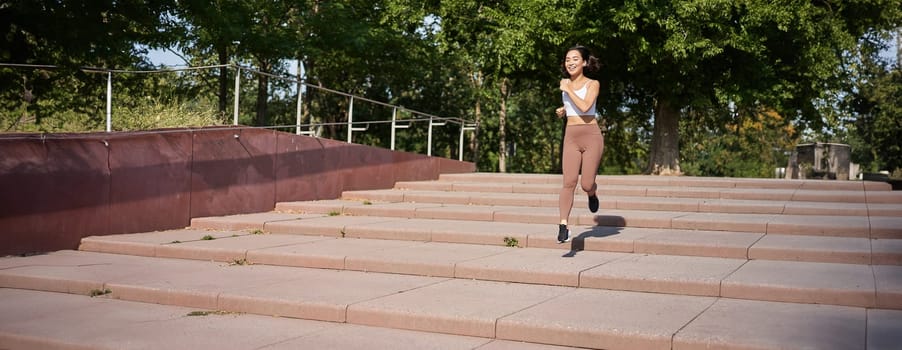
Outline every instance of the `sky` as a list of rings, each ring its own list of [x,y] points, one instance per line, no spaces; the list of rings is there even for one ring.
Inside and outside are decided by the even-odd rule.
[[[153,50],[149,50],[148,57],[151,63],[155,65],[176,66],[182,66],[186,64],[182,59],[173,53],[168,50],[155,49]]]
[[[177,55],[168,50],[156,49],[148,50],[148,57],[151,63],[156,66],[163,65],[171,67],[174,66],[186,66],[186,63]],[[296,60],[288,60],[288,70],[290,75],[295,75],[297,70],[297,65]]]
[[[149,50],[147,53],[147,58],[149,58],[151,63],[156,66],[162,65],[167,66],[185,66],[185,61],[184,61],[173,53],[168,50],[158,50]]]

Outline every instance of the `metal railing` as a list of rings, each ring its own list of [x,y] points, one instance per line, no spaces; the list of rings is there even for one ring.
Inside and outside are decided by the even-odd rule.
[[[233,125],[239,125],[239,116],[241,85],[241,70],[259,75],[263,75],[297,84],[296,121],[295,125],[281,125],[262,127],[260,128],[294,128],[297,135],[305,135],[317,137],[311,130],[316,127],[329,126],[347,126],[347,142],[352,143],[354,132],[362,132],[367,131],[370,124],[390,123],[390,149],[395,151],[397,130],[410,128],[410,123],[428,121],[427,150],[427,155],[432,157],[433,133],[433,128],[445,126],[449,123],[458,125],[459,129],[458,148],[458,160],[463,160],[464,136],[467,131],[475,131],[478,127],[477,123],[461,118],[442,117],[363,97],[340,91],[306,83],[298,78],[273,74],[234,64],[192,67],[176,67],[153,70],[124,70],[89,67],[82,67],[81,70],[88,73],[105,73],[107,78],[106,91],[106,132],[112,132],[113,74],[148,74],[222,68],[235,68],[235,84],[233,98]],[[302,118],[303,95],[302,88],[318,90],[348,98],[347,121],[332,123],[303,123]],[[354,101],[361,101],[390,108],[392,112],[391,120],[381,121],[354,121]],[[52,65],[39,65],[0,63],[0,67],[55,69],[59,67]],[[399,111],[408,113],[416,117],[401,120],[397,117]]]

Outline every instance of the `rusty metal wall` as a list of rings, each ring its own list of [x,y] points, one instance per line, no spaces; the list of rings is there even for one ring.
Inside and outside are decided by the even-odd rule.
[[[60,134],[61,138],[17,137],[0,139],[0,256],[76,246],[81,237],[97,233],[109,233],[110,169],[108,165],[108,149],[101,139],[90,136],[75,138]]]
[[[276,202],[339,198],[343,190],[390,188],[397,181],[425,180],[436,179],[440,173],[474,172],[475,164],[469,163],[268,130],[226,127],[188,130],[164,130],[156,132],[65,134],[58,135],[0,134],[0,256],[77,248],[80,239],[86,236],[154,231],[190,226],[190,218],[268,211],[273,209]]]
[[[266,211],[271,210],[275,204],[275,185],[276,131],[253,129],[233,129],[222,129],[193,132],[193,159],[191,173],[191,217],[202,217]]]
[[[192,133],[159,133],[157,134],[136,134],[118,135],[107,140],[109,145],[110,193],[109,205],[110,209],[109,226],[107,233],[126,233],[147,231],[147,228],[164,229],[184,227],[190,222],[189,211],[190,205],[192,154]]]
[[[278,133],[277,138],[277,145],[278,149],[276,175],[276,202],[315,200],[327,198],[336,198],[335,193],[340,193],[340,183],[331,174],[327,174],[327,163],[325,158],[321,139],[284,133]]]

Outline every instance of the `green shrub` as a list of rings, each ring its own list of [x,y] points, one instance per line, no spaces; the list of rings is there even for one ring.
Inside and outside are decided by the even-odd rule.
[[[202,108],[198,106],[183,102],[163,102],[156,100],[148,100],[136,106],[128,108],[114,108],[112,115],[112,129],[122,131],[130,131],[163,128],[196,127],[216,125],[222,125],[215,110]]]

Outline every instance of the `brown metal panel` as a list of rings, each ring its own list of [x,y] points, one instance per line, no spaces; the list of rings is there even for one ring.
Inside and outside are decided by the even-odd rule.
[[[76,248],[83,236],[108,233],[107,219],[108,215],[109,183],[108,151],[101,137],[71,137],[61,135],[46,139],[26,139],[10,137],[0,139],[0,204],[0,255],[14,254]]]
[[[344,176],[345,170],[341,168],[346,165],[346,147],[347,143],[339,141],[324,139],[319,139],[323,147],[322,172],[316,176],[317,182],[317,192],[319,199],[330,199],[339,198],[344,188]]]
[[[416,181],[437,179],[439,174],[436,160],[434,158],[417,154],[400,152],[396,152],[392,155],[394,159],[393,163],[395,168],[395,181]]]
[[[465,162],[444,158],[437,158],[438,164],[438,169],[437,169],[440,174],[461,173],[466,173],[475,172],[476,168],[474,163],[469,162]]]
[[[207,129],[195,131],[193,135],[193,152],[191,208],[191,217],[219,216],[240,213],[260,212],[272,210],[275,205],[275,179],[274,168],[276,149],[276,139],[274,130],[237,129]]]
[[[110,139],[111,205],[110,229],[110,233],[131,233],[185,227],[190,225],[189,208],[190,204],[191,146],[192,138],[190,132],[138,134],[125,137]]]
[[[389,150],[368,146],[353,144],[346,144],[344,147],[345,158],[341,165],[344,171],[343,176],[344,190],[361,190],[387,188],[391,188],[394,184],[394,173],[393,158]]]
[[[319,139],[313,137],[279,133],[277,137],[278,151],[276,161],[276,202],[313,200],[322,199],[317,193],[322,184],[323,173],[325,172],[323,147]]]
[[[76,248],[81,237],[93,235],[160,230],[188,225],[193,217],[269,211],[274,207],[276,199],[283,201],[338,198],[343,190],[381,188],[390,187],[397,181],[437,179],[440,169],[445,172],[472,171],[472,164],[328,140],[258,129],[218,127],[182,131],[45,135],[35,134],[0,135],[0,255]]]

